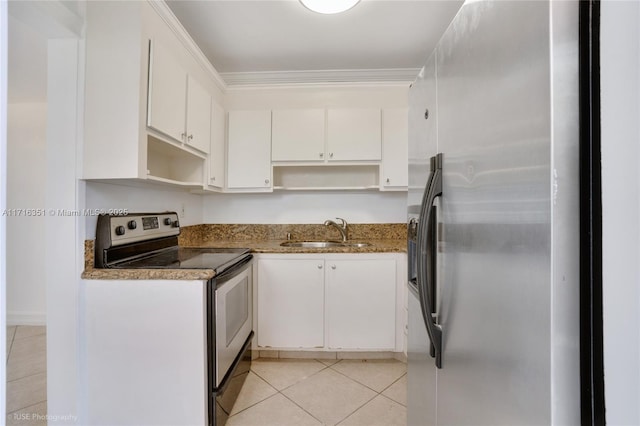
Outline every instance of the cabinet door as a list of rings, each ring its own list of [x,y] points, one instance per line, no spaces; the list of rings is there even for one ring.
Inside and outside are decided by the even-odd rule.
[[[393,350],[395,346],[396,313],[396,282],[395,259],[377,259],[375,260],[327,260],[327,293],[326,297],[328,348],[333,349],[360,349]]]
[[[271,111],[267,110],[245,111],[229,111],[228,132],[228,142],[227,187],[240,189],[247,188],[271,188]]]
[[[259,259],[258,264],[258,323],[258,345],[262,347],[295,348],[322,348],[324,344],[324,261],[320,259]]]
[[[383,150],[382,161],[381,188],[389,190],[406,190],[408,183],[408,108],[399,108],[395,109],[383,109],[382,142]]]
[[[209,159],[209,185],[218,188],[224,188],[225,164],[225,111],[217,102],[213,101],[211,111],[211,145]]]
[[[211,125],[211,96],[192,76],[188,76],[186,131],[187,135],[186,142],[195,148],[205,153],[209,153],[210,147]]]
[[[325,109],[298,109],[296,110],[274,110],[272,114],[272,161],[323,161],[325,148]]]
[[[156,41],[154,41],[152,47],[150,65],[148,115],[148,126],[173,138],[178,141],[184,142],[186,111],[187,81],[187,73],[174,58],[168,50]]]
[[[381,109],[329,109],[327,118],[328,138],[327,142],[329,161],[350,161],[364,160],[375,161],[381,159]]]

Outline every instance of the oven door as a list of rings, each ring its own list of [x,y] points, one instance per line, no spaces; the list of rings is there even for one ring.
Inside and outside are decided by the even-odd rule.
[[[237,269],[216,279],[215,304],[215,387],[218,388],[234,361],[242,350],[245,343],[252,331],[252,286],[251,261]]]

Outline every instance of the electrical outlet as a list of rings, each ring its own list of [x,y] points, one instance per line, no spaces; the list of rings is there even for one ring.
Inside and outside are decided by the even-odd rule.
[[[180,218],[184,218],[185,216],[185,205],[183,202],[181,205],[180,216],[179,214]]]

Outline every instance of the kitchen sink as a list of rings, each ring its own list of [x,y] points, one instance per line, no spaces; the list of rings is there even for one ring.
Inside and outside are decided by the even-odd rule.
[[[357,242],[325,241],[285,241],[279,245],[286,247],[318,248],[345,247],[366,247],[372,245],[368,243]]]
[[[340,244],[347,247],[368,247],[372,245],[370,243],[362,242],[345,242]]]

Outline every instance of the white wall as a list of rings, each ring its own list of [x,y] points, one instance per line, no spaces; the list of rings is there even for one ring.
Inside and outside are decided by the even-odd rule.
[[[41,240],[45,230],[45,216],[7,216],[7,312],[7,323],[12,324],[45,324],[46,316],[45,251]],[[45,204],[46,158],[46,131],[47,109],[46,103],[9,103],[8,108],[8,143],[7,152],[9,161],[7,167],[7,209],[43,209]]]
[[[602,1],[601,6],[601,96],[603,208],[603,282],[604,348],[606,418],[608,425],[640,425],[640,319],[640,167],[640,60],[640,2]]]
[[[126,209],[130,212],[152,212],[169,210],[177,212],[182,226],[203,223],[203,203],[202,196],[188,193],[183,190],[157,189],[150,187],[133,187],[94,182],[86,182],[86,209]],[[86,221],[86,239],[95,239],[96,216],[87,216]],[[184,216],[181,214],[184,207]]]
[[[46,37],[36,28],[10,15],[8,22],[9,28],[8,104],[7,189],[7,207],[17,209],[43,209],[45,202],[46,162],[46,131],[47,109],[46,103],[47,51]],[[8,216],[7,221],[7,315],[8,324],[44,324],[46,320],[45,250],[41,240],[45,230],[45,218],[41,216]]]
[[[204,197],[203,223],[255,223],[264,224],[273,223],[278,224],[295,223],[299,224],[320,223],[335,217],[342,217],[350,223],[406,223],[406,192],[392,192],[382,193],[377,191],[359,192],[318,191],[290,192],[283,191],[265,194],[217,194]]]
[[[7,124],[6,120],[7,110],[7,78],[6,73],[0,73],[0,209],[6,209],[6,178]],[[6,354],[6,233],[6,218],[0,215],[0,354]],[[0,2],[0,69],[4,70],[7,69],[7,42],[8,38],[7,21],[8,12],[7,7],[7,2]],[[6,415],[6,363],[0,363],[0,418],[4,419]]]

